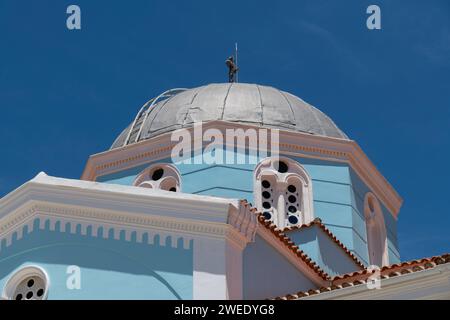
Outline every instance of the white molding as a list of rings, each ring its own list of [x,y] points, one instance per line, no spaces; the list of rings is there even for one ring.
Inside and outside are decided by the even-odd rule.
[[[39,266],[35,265],[27,265],[22,267],[12,272],[12,274],[7,281],[4,287],[2,295],[2,299],[7,300],[11,300],[14,298],[13,295],[16,290],[18,285],[24,280],[29,277],[40,277],[44,281],[45,285],[44,292],[42,300],[46,300],[48,296],[48,293],[50,285],[50,281],[49,277],[47,273],[44,269]]]
[[[125,240],[130,240],[132,232],[136,232],[137,241],[142,241],[141,237],[144,232],[161,235],[161,245],[164,245],[167,235],[175,235],[172,246],[176,246],[179,237],[187,238],[183,240],[184,246],[189,244],[188,239],[193,239],[199,236],[222,239],[231,238],[238,246],[243,247],[254,238],[257,222],[249,207],[238,201],[213,197],[192,195],[162,191],[126,186],[126,187],[83,181],[55,178],[42,174],[30,181],[0,200],[0,239],[6,239],[8,247],[15,232],[19,239],[22,235],[23,226],[28,225],[28,232],[32,231],[34,218],[40,218],[40,229],[44,228],[47,222],[52,230],[59,220],[63,231],[75,233],[78,223],[81,227],[81,234],[86,234],[89,226],[92,230],[92,236],[97,236],[99,228],[103,228],[103,237],[108,237],[109,228],[113,230],[115,239],[118,239],[121,231],[125,231]],[[66,223],[70,223],[70,230],[65,230]]]
[[[352,167],[361,179],[387,208],[396,219],[403,201],[403,200],[385,178],[377,169],[355,141],[321,136],[285,130],[279,130],[279,155],[287,155],[347,163]],[[170,140],[171,134],[170,132],[134,144],[96,154],[90,156],[80,179],[93,181],[99,176],[114,173],[141,165],[170,157],[171,151],[175,143]],[[210,128],[216,128],[224,132],[228,128],[255,128],[255,126],[240,124],[224,121],[212,121],[203,124],[203,130]],[[194,128],[185,128],[191,132]]]
[[[7,246],[11,245],[14,234],[18,239],[22,238],[25,225],[30,233],[34,228],[54,230],[87,236],[129,241],[143,242],[145,235],[149,244],[153,244],[157,236],[160,246],[165,246],[167,238],[171,237],[171,246],[176,248],[180,244],[184,249],[193,249],[193,294],[195,299],[242,299],[243,273],[242,253],[248,243],[254,240],[258,222],[254,210],[246,202],[230,199],[185,194],[127,186],[110,185],[101,183],[55,178],[41,173],[35,178],[20,187],[0,200],[0,242],[5,238]],[[39,219],[39,225],[35,225],[35,219]]]

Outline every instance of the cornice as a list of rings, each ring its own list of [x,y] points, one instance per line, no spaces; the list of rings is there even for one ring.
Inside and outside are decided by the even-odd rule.
[[[184,215],[188,218],[217,222],[226,222],[230,204],[237,206],[238,200],[207,196],[177,193],[175,198],[173,193],[160,190],[154,190],[130,186],[125,186],[51,177],[41,173],[37,177],[26,183],[0,200],[0,219],[6,214],[14,210],[16,206],[30,200],[49,202],[95,208],[141,214],[149,212],[157,212],[164,216],[174,216],[179,217]]]
[[[355,141],[314,135],[298,132],[279,130],[279,149],[280,155],[287,155],[299,157],[341,162],[349,164],[362,180],[389,210],[396,219],[403,201],[403,200],[370,160]],[[159,136],[120,148],[107,151],[90,156],[80,179],[93,181],[100,175],[110,174],[162,159],[169,158],[171,150],[176,143],[170,141],[171,133],[166,133]],[[236,129],[259,129],[259,127],[222,121],[213,121],[203,124],[203,130],[210,128],[215,128],[223,132],[231,126]],[[192,133],[194,128],[186,128]],[[271,128],[264,128],[271,132]]]
[[[110,229],[114,230],[114,238],[119,237],[119,233],[124,231],[127,239],[131,238],[131,233],[135,232],[142,237],[143,232],[163,234],[171,234],[188,240],[200,237],[228,239],[238,246],[243,249],[247,243],[254,240],[257,223],[252,211],[240,202],[212,197],[179,194],[175,197],[169,197],[170,201],[166,205],[166,211],[161,211],[161,204],[153,204],[160,198],[166,195],[153,190],[146,190],[147,194],[140,197],[128,198],[136,195],[128,194],[131,190],[140,193],[142,188],[132,187],[127,187],[120,192],[116,188],[105,190],[95,189],[93,185],[100,185],[92,182],[74,181],[41,176],[38,180],[27,183],[0,200],[0,239],[6,239],[9,244],[14,233],[20,238],[23,227],[27,224],[29,230],[33,227],[32,223],[37,218],[41,218],[41,229],[47,221],[50,225],[50,229],[54,228],[57,221],[71,223],[71,229],[66,231],[75,232],[76,225],[80,225],[84,234],[89,226],[93,229],[91,234],[96,235],[99,228],[104,228],[105,232]],[[110,203],[112,199],[126,202],[122,207]],[[74,183],[80,185],[75,188]]]

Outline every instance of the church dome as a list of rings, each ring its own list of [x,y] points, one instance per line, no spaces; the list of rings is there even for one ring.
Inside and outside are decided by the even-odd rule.
[[[138,113],[133,121],[119,136],[112,145],[111,149],[120,147],[151,138],[164,133],[174,131],[181,128],[191,127],[196,122],[207,122],[217,120],[306,133],[317,135],[345,139],[349,139],[335,124],[328,116],[296,96],[272,87],[254,84],[234,83],[225,83],[221,84],[212,84],[190,89],[174,89],[166,92],[146,103]]]

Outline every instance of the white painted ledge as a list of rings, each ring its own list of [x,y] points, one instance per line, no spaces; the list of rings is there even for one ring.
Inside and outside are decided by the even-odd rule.
[[[35,178],[24,184],[0,200],[0,239],[9,236],[31,220],[33,216],[41,216],[48,220],[56,220],[73,221],[85,225],[104,225],[109,228],[114,227],[121,228],[130,232],[135,231],[139,232],[149,228],[161,231],[173,232],[179,235],[202,236],[217,238],[224,238],[233,234],[236,241],[241,241],[244,248],[247,241],[252,241],[256,230],[257,223],[256,218],[247,206],[243,205],[239,200],[172,192],[135,187],[51,177],[41,172]]]

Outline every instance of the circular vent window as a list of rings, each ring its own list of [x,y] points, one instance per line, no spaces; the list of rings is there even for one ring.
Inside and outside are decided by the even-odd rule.
[[[47,274],[42,268],[35,266],[28,266],[16,271],[6,283],[3,293],[3,298],[11,300],[42,300],[47,299],[49,282]]]

